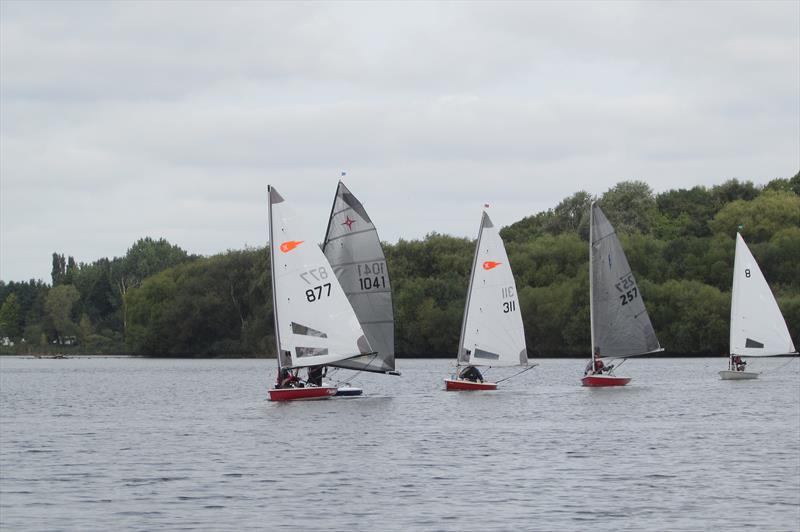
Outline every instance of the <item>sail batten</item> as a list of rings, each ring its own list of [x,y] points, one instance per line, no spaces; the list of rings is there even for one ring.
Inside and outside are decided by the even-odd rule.
[[[624,358],[662,351],[643,301],[639,288],[615,231],[599,206],[593,203],[591,209],[590,254],[590,294],[593,355],[598,354],[602,357]]]
[[[279,193],[269,186],[270,249],[275,325],[279,368],[291,368],[330,364],[339,361],[371,353],[372,349],[342,288],[334,274],[333,269],[319,247],[302,239],[297,229],[293,213]]]
[[[334,199],[322,249],[354,310],[368,340],[373,349],[372,353],[331,365],[350,369],[383,373],[395,370],[394,338],[394,315],[390,280],[384,253],[375,227],[363,206],[340,180]]]
[[[743,239],[742,234],[737,233],[733,276],[730,327],[730,353],[750,357],[772,356],[797,353],[787,326],[773,294],[758,264]]]

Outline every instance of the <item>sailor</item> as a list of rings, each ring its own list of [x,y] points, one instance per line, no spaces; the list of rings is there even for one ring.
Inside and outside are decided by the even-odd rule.
[[[323,372],[323,366],[318,365],[308,367],[308,373],[307,384],[314,386],[322,386]]]
[[[478,369],[474,366],[468,366],[460,372],[459,378],[463,380],[468,380],[474,382],[484,382],[482,375]]]
[[[303,383],[298,377],[296,373],[292,373],[289,368],[282,368],[279,375],[278,379],[277,388],[284,388],[303,387]]]

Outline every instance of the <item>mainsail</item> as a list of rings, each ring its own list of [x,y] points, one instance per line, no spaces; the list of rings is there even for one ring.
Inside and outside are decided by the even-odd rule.
[[[484,210],[482,216],[471,273],[458,351],[458,365],[508,366],[528,364],[527,353],[523,326],[515,282],[504,246],[497,229]]]
[[[602,357],[623,358],[662,350],[661,349],[643,302],[642,297],[632,272],[614,229],[599,207],[594,202],[591,207],[590,248],[590,302],[592,345],[592,358],[596,354]]]
[[[787,326],[769,286],[752,254],[740,234],[737,233],[732,290],[730,337],[730,352],[737,355],[755,357],[794,353],[795,348]]]
[[[361,203],[340,180],[335,196],[323,246],[323,250],[346,294],[365,333],[367,338],[375,353],[331,364],[340,367],[376,372],[395,371],[394,336],[394,319],[391,288],[386,261],[376,229]]]
[[[293,227],[293,215],[286,203],[274,187],[269,186],[268,191],[269,198],[270,242],[273,300],[279,368],[307,366],[329,364],[356,356],[371,353],[372,349],[344,292],[327,260],[317,244],[303,240]]]

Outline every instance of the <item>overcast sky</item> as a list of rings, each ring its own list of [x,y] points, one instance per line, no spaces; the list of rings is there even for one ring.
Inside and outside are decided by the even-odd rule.
[[[503,226],[550,207],[580,188],[599,195],[621,180],[641,179],[657,190],[715,184],[734,177],[763,184],[776,177],[790,177],[800,169],[800,2],[333,3],[222,2],[1,2],[0,6],[0,280],[49,279],[51,255],[55,250],[85,262],[123,254],[141,236],[163,237],[192,253],[209,254],[266,243],[266,185],[273,184],[305,217],[310,239],[322,240],[339,173],[346,170],[345,184],[362,200],[384,240],[419,238],[432,231],[475,237],[482,203],[491,202],[494,222]]]

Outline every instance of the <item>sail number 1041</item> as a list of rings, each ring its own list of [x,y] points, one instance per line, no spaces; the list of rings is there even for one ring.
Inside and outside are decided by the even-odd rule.
[[[362,291],[369,290],[387,289],[386,266],[385,262],[375,262],[373,263],[365,263],[357,264],[358,275],[360,288]]]

